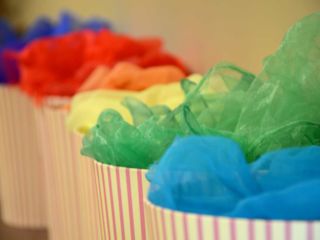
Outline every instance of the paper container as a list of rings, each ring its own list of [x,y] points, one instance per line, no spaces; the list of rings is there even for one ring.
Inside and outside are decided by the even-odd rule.
[[[148,183],[145,177],[146,170],[117,167],[99,163],[99,162],[92,160],[95,164],[95,168],[98,205],[100,214],[99,219],[100,229],[104,230],[100,234],[99,239],[107,240],[112,239],[124,239],[151,240],[147,232],[147,225],[149,224],[146,219],[146,212],[144,208],[143,201],[147,191]]]
[[[36,117],[39,127],[39,137],[42,141],[43,150],[42,153],[44,162],[47,187],[48,224],[49,230],[49,235],[51,240],[82,240],[97,239],[98,209],[94,185],[94,166],[92,161],[80,155],[82,136],[77,134],[71,133],[65,126],[67,111],[62,109],[58,105],[51,102],[48,107],[36,110]]]
[[[258,220],[236,219],[221,217],[216,217],[205,215],[189,214],[162,208],[154,205],[145,199],[144,204],[147,211],[147,217],[149,224],[148,230],[150,235],[150,239],[157,240],[164,240],[168,239],[177,240],[246,240],[316,240],[320,239],[320,222],[292,221],[270,221]]]
[[[19,91],[18,87],[8,86],[0,86],[0,180],[2,219],[6,224],[18,227],[35,228],[41,228],[46,226],[46,216],[43,168],[39,153],[39,147],[36,135],[36,127],[33,114],[33,104],[29,98]]]
[[[95,167],[94,162],[90,159],[85,157],[81,157],[80,166],[80,176],[83,176],[79,180],[79,185],[81,190],[80,193],[80,198],[81,202],[80,209],[82,209],[82,213],[81,217],[82,221],[82,232],[83,240],[90,239],[97,239],[97,240],[101,239],[101,232],[104,230],[100,228],[99,219],[99,208],[98,203],[96,183],[95,172]]]

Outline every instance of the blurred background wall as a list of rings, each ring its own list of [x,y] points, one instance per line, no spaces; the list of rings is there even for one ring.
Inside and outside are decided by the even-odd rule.
[[[204,71],[219,61],[227,60],[256,73],[261,69],[261,62],[264,57],[275,51],[285,32],[291,24],[304,16],[316,11],[320,11],[320,0],[184,0],[5,0],[11,11],[11,19],[19,26],[30,23],[37,17],[41,15],[46,15],[56,18],[59,12],[64,9],[71,10],[78,15],[83,17],[98,16],[110,19],[114,24],[117,30],[127,32],[137,36],[152,35],[161,35],[165,40],[167,48],[183,57],[192,68],[197,71]]]

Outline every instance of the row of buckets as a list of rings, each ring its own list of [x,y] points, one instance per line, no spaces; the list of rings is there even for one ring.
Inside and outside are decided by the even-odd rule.
[[[0,86],[0,201],[2,209],[2,219],[6,224],[18,227],[29,228],[48,228],[50,240],[111,240],[124,239],[163,240],[167,239],[178,240],[261,240],[320,240],[320,222],[288,221],[274,221],[237,219],[184,213],[162,208],[154,205],[147,200],[148,183],[145,177],[146,170],[110,166],[80,155],[82,135],[68,131],[65,126],[65,122],[68,110],[63,107],[68,100],[59,98],[48,98],[43,105],[37,106],[15,86]]]

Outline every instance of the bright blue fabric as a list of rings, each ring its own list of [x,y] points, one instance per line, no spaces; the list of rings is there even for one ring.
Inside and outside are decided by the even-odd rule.
[[[290,148],[279,151],[268,153],[262,156],[255,162],[251,165],[251,169],[252,173],[256,179],[260,186],[263,191],[269,191],[280,190],[302,182],[304,181],[316,179],[320,177],[320,171],[319,146],[312,146],[305,148]]]
[[[6,47],[10,48],[15,47],[15,42],[17,41],[17,37],[15,32],[8,22],[3,19],[0,19],[0,84],[6,82],[5,79],[6,79],[5,74],[5,68],[4,70],[5,65],[3,53],[3,51]]]
[[[251,165],[247,163],[243,153],[238,144],[229,139],[221,137],[207,137],[191,136],[189,137],[176,139],[158,163],[152,166],[147,175],[148,180],[150,181],[149,200],[155,204],[164,207],[180,211],[225,216],[249,218],[310,220],[320,219],[320,210],[318,206],[320,202],[320,147],[315,146],[285,149],[265,154]]]
[[[267,191],[259,195],[244,199],[238,203],[234,210],[226,215],[234,217],[257,218],[267,219],[288,220],[320,220],[320,210],[319,206],[320,200],[320,177],[319,179],[308,181],[304,181],[298,184],[296,184],[282,190],[274,191]]]
[[[62,12],[60,15],[59,21],[54,30],[52,35],[62,35],[72,31],[77,30],[89,29],[94,31],[98,31],[101,29],[105,28],[110,29],[112,25],[108,22],[104,20],[98,19],[90,19],[86,21],[82,22],[81,22],[74,16],[67,12]]]
[[[16,35],[14,31],[11,27],[9,23],[3,19],[0,19],[0,48],[1,48],[7,44],[11,42],[16,40]]]

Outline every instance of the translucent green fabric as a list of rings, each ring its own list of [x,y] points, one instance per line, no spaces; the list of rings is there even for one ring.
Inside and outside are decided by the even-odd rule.
[[[256,158],[265,152],[286,147],[297,146],[316,145],[320,145],[320,12],[304,18],[290,29],[277,52],[265,60],[264,69],[257,77],[248,92],[235,132],[239,137],[248,156],[252,160]]]
[[[187,95],[185,102],[172,111],[164,106],[155,107],[151,109],[142,103],[134,99],[126,99],[125,104],[133,115],[134,126],[130,125],[121,119],[120,115],[113,111],[106,111],[101,114],[97,124],[84,139],[83,144],[82,154],[92,157],[101,162],[114,165],[139,168],[147,168],[150,164],[159,159],[165,150],[172,142],[176,136],[195,135],[220,135],[230,137],[239,142],[249,161],[253,161],[265,152],[293,146],[320,145],[320,13],[316,13],[303,19],[290,28],[278,50],[272,55],[265,59],[263,71],[256,76],[241,69],[231,64],[223,63],[217,65],[211,69],[198,85],[186,80],[182,81],[182,86]]]

